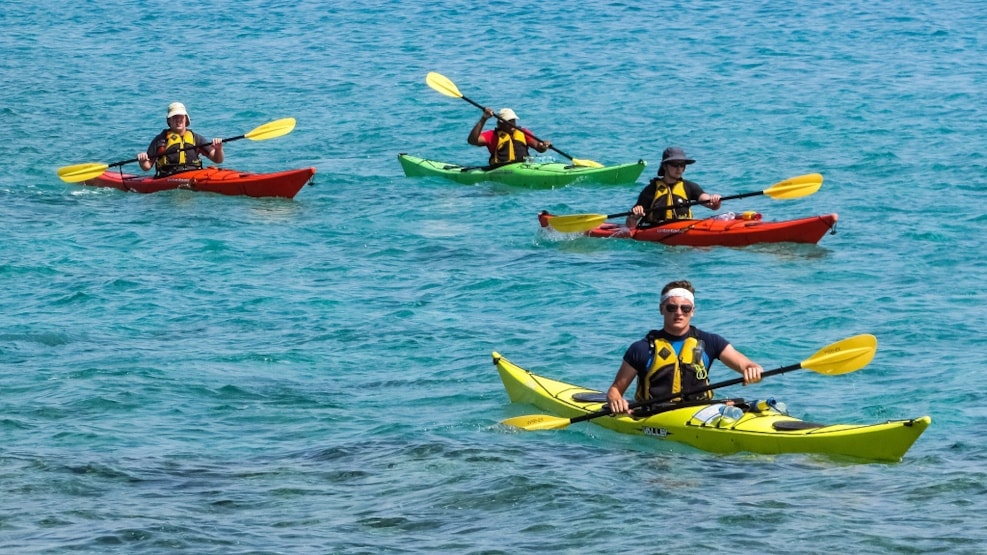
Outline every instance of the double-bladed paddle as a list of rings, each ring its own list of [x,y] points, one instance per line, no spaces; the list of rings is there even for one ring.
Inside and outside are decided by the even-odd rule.
[[[869,334],[862,334],[839,341],[821,349],[811,357],[799,363],[763,372],[762,378],[804,368],[825,375],[838,375],[852,372],[864,367],[873,359],[877,346],[877,338]],[[515,417],[502,421],[502,424],[529,431],[558,429],[562,429],[573,423],[585,421],[612,414],[608,407],[599,411],[572,418],[565,418],[548,415],[531,415]],[[634,409],[650,407],[656,405],[729,386],[743,383],[743,378],[736,378],[689,391],[650,400],[631,403],[628,408]]]
[[[484,111],[485,107],[463,95],[452,81],[443,75],[435,72],[429,72],[426,77],[426,83],[433,89],[442,94],[450,97],[463,99],[478,108]],[[562,151],[553,145],[550,145],[550,148],[573,162],[574,165],[579,166],[599,168],[604,166],[597,162],[591,160],[577,159]],[[536,141],[543,142],[532,134],[525,132]],[[498,120],[510,124],[505,120],[494,114]]]
[[[86,163],[67,166],[58,169],[58,175],[64,182],[76,183],[96,178],[105,172],[108,168],[120,166],[139,161],[135,158],[109,164],[99,163]],[[246,138],[255,141],[261,141],[286,135],[292,131],[296,123],[294,118],[284,118],[267,123],[239,136],[222,139],[224,143]],[[180,150],[191,150],[199,147],[191,145]]]
[[[721,201],[738,199],[761,195],[766,195],[774,199],[794,199],[814,194],[821,186],[823,182],[823,175],[816,173],[793,177],[777,183],[764,190],[720,197]],[[632,211],[615,214],[582,214],[555,216],[548,220],[548,225],[558,231],[567,233],[584,232],[593,229],[608,219],[632,215]],[[695,200],[691,200],[671,208],[693,206],[701,203]]]

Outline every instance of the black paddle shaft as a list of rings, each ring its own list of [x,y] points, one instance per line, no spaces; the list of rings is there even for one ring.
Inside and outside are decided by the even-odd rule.
[[[669,402],[676,398],[682,397],[686,397],[714,390],[733,385],[744,383],[744,378],[735,378],[696,389],[650,400],[633,402],[628,406],[631,410],[650,407],[656,405]],[[608,406],[600,411],[576,417],[570,419],[570,424],[585,421],[612,414]],[[781,374],[802,368],[801,362],[796,364],[783,367],[761,373],[762,378],[769,376]]]
[[[732,195],[724,196],[721,197],[721,201],[738,199],[765,194],[764,191],[757,191],[755,192],[750,192]],[[665,209],[668,210],[685,207],[689,207],[701,204],[703,202],[696,200],[690,200]],[[631,211],[620,213],[607,215],[606,218],[609,219],[634,215]]]
[[[109,164],[108,163],[108,167],[113,167],[122,166],[131,163],[140,161],[136,158],[132,159],[116,162]],[[234,137],[221,139],[224,144],[225,143],[241,139],[246,138],[246,135],[241,135]],[[202,148],[202,146],[192,145],[179,148],[179,152],[184,151],[193,150],[197,148]]]

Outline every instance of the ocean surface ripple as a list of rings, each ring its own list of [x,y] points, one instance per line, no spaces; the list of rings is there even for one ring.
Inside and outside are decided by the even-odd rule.
[[[14,0],[2,8],[0,119],[10,133],[0,185],[0,482],[0,553],[687,553],[728,551],[810,553],[982,553],[987,542],[987,448],[983,442],[987,263],[984,258],[987,158],[981,137],[987,123],[987,13],[974,2],[675,3],[663,6],[613,0],[563,3],[458,3],[223,2],[195,8],[96,0],[50,6]],[[493,350],[538,373],[600,390],[608,387],[626,346],[660,324],[656,291],[667,281],[684,278],[698,288],[696,325],[719,333],[768,369],[793,364],[842,337],[872,332],[880,346],[868,368],[839,377],[797,371],[724,395],[784,399],[794,414],[811,421],[860,423],[930,415],[934,423],[899,463],[870,463],[813,455],[717,455],[582,424],[553,432],[523,433],[498,422],[538,410],[509,402],[489,357]],[[662,149],[674,143],[698,160],[686,176],[722,195],[761,190],[788,177],[819,171],[826,183],[811,197],[780,201],[761,196],[724,204],[723,211],[757,210],[770,220],[838,212],[837,232],[817,244],[698,249],[576,237],[539,229],[536,214],[623,213],[658,166]],[[165,106],[176,99],[188,105],[196,132],[232,138],[273,119],[295,117],[299,125],[284,138],[229,143],[224,166],[255,172],[313,166],[319,173],[293,200],[231,197],[185,191],[140,195],[62,183],[55,172],[64,165],[132,159],[164,125]],[[517,110],[522,124],[574,156],[611,164],[647,160],[650,165],[637,184],[536,190],[405,178],[395,157],[400,152],[470,165],[486,158],[464,140],[480,110],[427,87],[428,71],[444,73],[474,102]],[[714,380],[735,377],[717,364]]]

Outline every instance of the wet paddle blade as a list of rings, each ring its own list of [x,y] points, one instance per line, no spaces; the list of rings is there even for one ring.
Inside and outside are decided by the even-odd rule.
[[[426,77],[426,82],[431,88],[444,95],[455,98],[463,98],[462,94],[453,82],[443,75],[435,72],[429,72]]]
[[[572,161],[573,165],[578,166],[596,168],[601,168],[605,167],[604,165],[592,160],[580,159],[573,158]]]
[[[812,195],[820,188],[823,182],[823,175],[816,173],[793,177],[780,182],[763,191],[764,194],[769,196],[774,199],[792,199]]]
[[[100,163],[83,163],[60,168],[57,172],[60,179],[69,183],[76,183],[86,181],[100,176],[108,169],[109,165]]]
[[[569,215],[555,216],[548,219],[548,225],[557,231],[565,233],[575,233],[588,231],[600,225],[606,221],[609,216],[602,214],[577,214],[575,215]]]
[[[876,337],[870,334],[862,334],[839,341],[820,350],[811,357],[801,362],[801,367],[824,375],[838,375],[856,371],[870,363],[876,353],[877,343]]]
[[[508,426],[522,429],[528,431],[547,430],[551,430],[564,428],[570,424],[570,419],[545,415],[526,415],[503,420],[501,424]]]
[[[250,140],[257,141],[266,140],[282,136],[288,134],[294,129],[296,122],[295,118],[284,118],[267,123],[256,128],[245,134],[244,137]]]

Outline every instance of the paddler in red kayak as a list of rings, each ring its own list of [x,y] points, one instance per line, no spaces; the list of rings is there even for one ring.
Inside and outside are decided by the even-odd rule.
[[[670,282],[662,288],[659,307],[664,319],[662,330],[651,330],[646,337],[633,343],[625,352],[622,363],[607,393],[607,402],[612,414],[629,413],[629,402],[622,396],[632,382],[637,381],[636,401],[663,398],[685,391],[692,391],[709,385],[708,371],[714,360],[718,359],[744,377],[744,385],[761,381],[762,367],[738,351],[722,336],[700,330],[690,324],[696,308],[694,288],[688,280]],[[698,400],[712,398],[712,390],[693,397]]]
[[[489,163],[492,167],[514,162],[523,161],[528,155],[530,146],[542,154],[551,147],[551,141],[537,141],[529,129],[517,127],[517,116],[511,108],[503,108],[497,113],[498,121],[495,129],[483,131],[483,127],[488,119],[494,116],[492,108],[484,108],[483,113],[471,131],[467,140],[469,144],[476,146],[486,146],[490,152]]]
[[[142,170],[149,171],[153,164],[156,168],[155,177],[163,177],[182,171],[201,168],[202,162],[199,156],[200,152],[216,164],[222,163],[224,159],[223,146],[223,139],[215,138],[210,141],[205,137],[188,129],[190,118],[184,105],[179,102],[173,102],[168,107],[166,120],[169,127],[157,135],[151,142],[146,152],[139,152],[136,157]]]
[[[626,221],[627,228],[652,226],[667,221],[692,218],[692,213],[688,206],[675,208],[678,204],[688,201],[698,201],[713,210],[719,210],[721,203],[721,196],[717,194],[708,194],[697,184],[682,177],[687,165],[692,164],[695,160],[687,157],[683,149],[679,147],[669,147],[664,150],[656,178],[651,179],[649,183],[640,194],[636,203]]]

